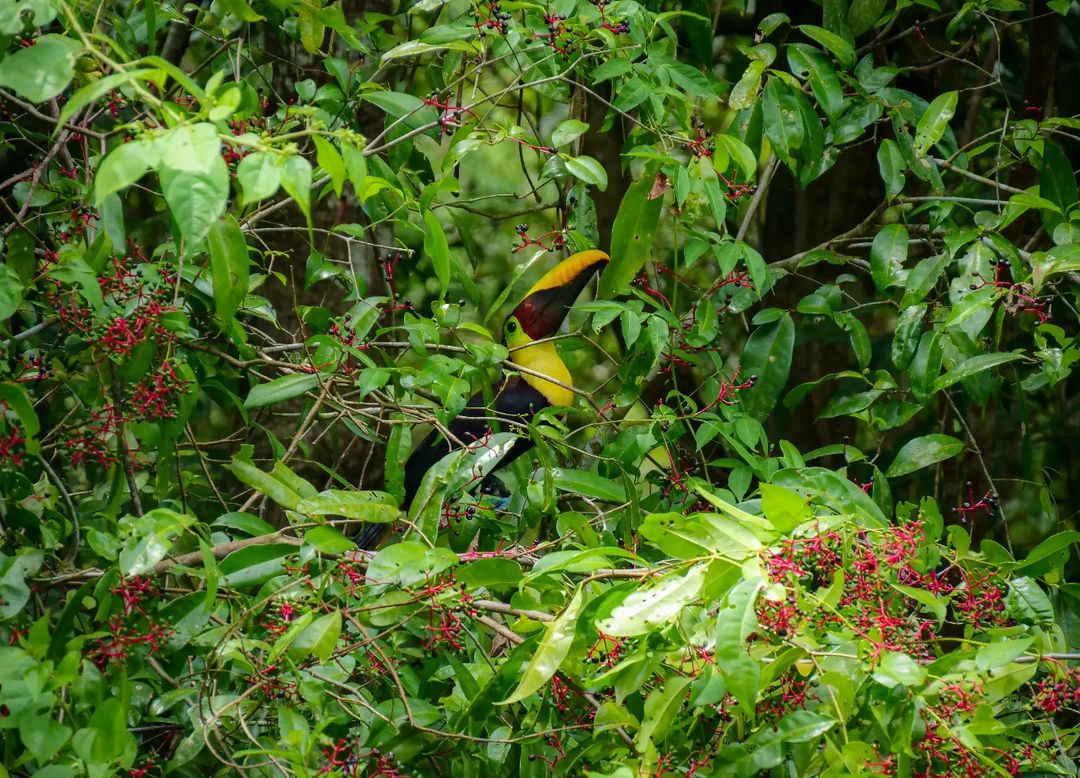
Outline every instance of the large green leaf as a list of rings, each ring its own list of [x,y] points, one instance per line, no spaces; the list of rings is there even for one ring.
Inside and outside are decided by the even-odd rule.
[[[916,128],[915,147],[919,154],[923,155],[943,137],[955,112],[958,96],[957,91],[950,91],[937,96],[931,103],[920,119]]]
[[[612,228],[611,249],[611,261],[602,273],[599,284],[600,297],[613,297],[626,292],[648,258],[661,211],[663,198],[649,199],[653,182],[650,175],[631,183],[622,200]]]
[[[440,285],[440,299],[445,297],[450,279],[450,254],[446,236],[437,216],[430,211],[424,211],[423,216],[425,226],[424,245],[424,250],[433,263],[434,269]]]
[[[555,620],[548,624],[536,651],[523,671],[518,685],[512,693],[498,704],[510,704],[524,699],[539,690],[557,671],[569,652],[577,627],[577,620],[585,601],[583,588],[579,587],[564,610]]]
[[[82,47],[80,43],[61,35],[46,34],[37,38],[33,45],[20,49],[9,55],[0,62],[0,86],[12,89],[20,96],[33,103],[41,103],[56,97],[67,88],[73,78],[76,54]]]
[[[903,284],[906,274],[903,265],[907,258],[909,238],[906,228],[900,224],[891,224],[879,231],[872,244],[871,251],[871,273],[876,288],[884,293],[890,286]]]
[[[163,194],[181,234],[190,246],[203,240],[213,225],[224,214],[229,190],[229,173],[220,152],[221,143],[216,128],[207,122],[191,125],[183,125],[174,129],[166,136],[158,168]]]
[[[386,523],[394,521],[401,513],[393,497],[385,492],[371,491],[326,490],[316,495],[304,498],[295,508],[296,512],[309,516],[326,516],[331,515],[373,523]]]
[[[244,402],[244,406],[249,409],[266,406],[298,397],[317,386],[319,382],[319,377],[312,374],[291,374],[274,379],[266,383],[258,385],[252,388]]]
[[[289,650],[291,654],[299,658],[313,655],[322,662],[326,662],[333,653],[342,630],[342,615],[340,610],[335,610],[316,619],[301,631],[292,642]]]
[[[939,462],[956,456],[964,451],[965,445],[962,441],[948,435],[940,434],[930,434],[910,441],[901,448],[886,472],[887,477],[891,478],[906,475]]]
[[[790,370],[795,337],[795,325],[790,315],[786,313],[780,319],[761,326],[752,333],[745,343],[740,376],[744,379],[752,375],[758,376],[754,386],[739,393],[740,403],[745,411],[761,421],[769,415],[787,384]]]
[[[94,179],[94,203],[99,208],[108,195],[125,189],[140,179],[153,165],[153,155],[150,141],[132,140],[115,147],[102,161]]]
[[[683,574],[670,574],[661,579],[655,586],[631,593],[612,611],[610,616],[598,622],[597,626],[601,631],[614,636],[632,636],[641,635],[676,619],[685,606],[697,599],[704,581],[705,565],[696,565]]]
[[[970,358],[953,367],[936,379],[934,386],[934,391],[940,391],[981,372],[999,365],[1006,364],[1024,358],[1023,354],[998,352],[1000,353],[981,354]]]
[[[230,214],[212,225],[208,235],[208,245],[211,262],[211,270],[216,312],[228,330],[238,308],[248,291],[249,265],[248,247],[244,235],[235,219]]]

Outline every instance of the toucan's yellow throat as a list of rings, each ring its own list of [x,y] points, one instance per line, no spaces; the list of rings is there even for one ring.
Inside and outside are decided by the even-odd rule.
[[[610,261],[608,255],[598,250],[590,250],[573,255],[560,263],[542,277],[530,290],[508,319],[504,327],[506,345],[513,350],[511,357],[512,361],[553,380],[547,380],[524,372],[521,377],[555,406],[568,406],[573,400],[572,379],[553,342],[535,343],[556,333],[576,299],[595,272]]]

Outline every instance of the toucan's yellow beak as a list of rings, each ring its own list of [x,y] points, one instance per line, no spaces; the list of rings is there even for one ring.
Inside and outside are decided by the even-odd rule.
[[[588,250],[571,256],[557,265],[540,279],[529,291],[513,313],[525,334],[535,340],[555,334],[571,307],[594,273],[610,262],[610,257],[600,250]]]

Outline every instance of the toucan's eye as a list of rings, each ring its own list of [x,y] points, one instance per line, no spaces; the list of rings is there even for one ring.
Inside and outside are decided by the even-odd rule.
[[[506,325],[506,329],[508,333],[513,333],[517,330],[517,325],[514,320],[510,320]]]

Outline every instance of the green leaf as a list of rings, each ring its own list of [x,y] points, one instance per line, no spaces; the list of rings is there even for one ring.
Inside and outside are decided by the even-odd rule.
[[[235,588],[258,586],[270,579],[285,572],[285,558],[297,552],[295,544],[268,543],[246,547],[233,552],[227,556],[218,564],[218,571],[221,576],[223,585]]]
[[[348,538],[337,528],[329,525],[322,525],[308,530],[304,536],[304,543],[311,546],[321,553],[326,554],[340,554],[357,549],[357,544]]]
[[[317,7],[302,2],[297,11],[297,23],[303,48],[310,54],[319,54],[325,34],[326,27],[320,17]]]
[[[900,370],[906,369],[914,356],[921,337],[922,322],[928,308],[925,304],[918,304],[903,309],[897,323],[891,346],[891,358],[895,367]]]
[[[449,248],[446,236],[438,217],[430,211],[424,210],[423,217],[425,225],[424,250],[431,260],[440,284],[439,298],[444,299],[449,285],[451,268]]]
[[[26,578],[37,574],[44,560],[44,553],[40,549],[23,548],[10,557],[0,553],[0,620],[8,620],[22,613],[30,598],[30,589],[25,580]]]
[[[27,751],[36,759],[39,764],[44,764],[50,760],[71,737],[72,730],[53,719],[49,712],[25,711],[19,718],[18,723],[20,738]]]
[[[119,555],[120,570],[125,576],[142,575],[150,570],[167,555],[181,533],[195,522],[193,517],[164,508],[156,508],[139,517],[127,517],[121,522],[128,531],[128,537]]]
[[[584,590],[579,586],[561,615],[549,623],[534,655],[521,673],[520,681],[511,695],[497,704],[504,705],[520,701],[539,690],[557,671],[570,650],[577,627],[577,623],[584,601]]]
[[[744,346],[741,376],[757,375],[757,381],[753,387],[739,393],[739,400],[744,410],[759,421],[763,421],[770,413],[786,386],[790,371],[795,335],[795,326],[790,314],[785,313],[780,319],[760,326],[750,335]]]
[[[897,143],[891,139],[886,139],[881,142],[877,154],[877,160],[880,174],[885,186],[888,197],[893,199],[902,192],[906,181],[905,174],[907,167],[904,157]]]
[[[211,526],[237,530],[252,537],[272,534],[276,531],[272,525],[257,516],[243,512],[230,512],[222,515],[213,522]]]
[[[108,195],[125,189],[140,179],[151,167],[150,143],[140,140],[133,140],[116,146],[103,160],[94,178],[94,205],[100,207]]]
[[[937,378],[934,384],[934,391],[940,391],[985,370],[1024,358],[1024,354],[997,352],[998,353],[982,354],[969,358]]]
[[[927,670],[916,660],[907,654],[889,651],[884,654],[880,663],[873,673],[874,679],[885,686],[894,687],[898,685],[913,686],[921,685],[927,679]]]
[[[854,68],[856,61],[856,55],[854,47],[851,43],[835,33],[814,25],[801,25],[796,28],[819,43],[831,52],[837,59],[843,68],[847,69]]]
[[[564,156],[563,159],[568,171],[578,179],[588,184],[594,185],[602,191],[606,190],[608,183],[607,173],[600,162],[591,156],[582,156],[574,157]]]
[[[340,610],[335,610],[331,613],[326,614],[316,619],[298,634],[289,649],[289,653],[295,657],[302,658],[311,655],[317,658],[322,662],[326,662],[333,654],[340,636],[342,627],[342,615]]]
[[[692,679],[678,674],[667,679],[663,686],[653,690],[646,699],[640,728],[637,735],[636,743],[639,750],[644,750],[649,747],[651,741],[661,742],[686,699],[686,691]]]
[[[280,377],[252,388],[244,402],[244,407],[250,409],[262,407],[295,398],[319,385],[319,376],[311,374],[293,374]]]
[[[588,497],[612,503],[624,503],[627,499],[625,488],[619,483],[591,472],[568,468],[557,468],[552,471],[552,477],[556,488],[567,493]]]
[[[661,211],[663,198],[648,199],[653,182],[651,175],[647,175],[629,186],[623,198],[612,226],[611,249],[611,261],[602,273],[599,284],[599,296],[609,298],[628,292],[631,283],[642,268],[648,258]]]
[[[567,119],[559,124],[559,126],[552,132],[551,139],[552,145],[558,148],[571,143],[589,130],[589,125],[582,121],[575,119]]]
[[[304,499],[295,507],[296,512],[309,516],[324,516],[331,515],[373,523],[388,523],[394,521],[401,513],[399,507],[395,504],[391,495],[385,492],[371,491],[326,490],[315,495]]]
[[[262,20],[266,18],[253,10],[246,0],[218,0],[221,7],[226,13],[231,14],[242,21],[250,23]]]
[[[293,197],[306,219],[309,226],[311,225],[311,213],[310,204],[312,181],[312,171],[310,163],[303,157],[296,154],[286,157],[280,168],[280,177],[281,185],[289,195]]]
[[[346,167],[342,156],[330,141],[320,135],[314,135],[313,140],[317,150],[317,162],[326,174],[330,176],[334,192],[337,196],[341,195],[346,175]]]
[[[37,449],[35,438],[40,430],[40,422],[28,395],[25,389],[17,383],[0,383],[0,408],[4,407],[13,412],[18,419],[27,442],[27,450],[31,453],[36,453]]]
[[[243,192],[242,205],[248,205],[273,196],[281,186],[281,169],[278,157],[269,153],[256,151],[244,157],[240,162],[237,168],[237,179]]]
[[[270,474],[259,469],[249,460],[238,455],[230,462],[229,469],[241,482],[268,497],[277,504],[286,509],[294,510],[302,500],[301,495],[296,489]]]
[[[757,660],[749,655],[747,641],[758,625],[755,606],[761,586],[761,581],[741,580],[728,593],[715,622],[714,643],[715,661],[722,674],[729,691],[743,711],[751,713],[755,710],[758,690],[761,680],[761,668]]]
[[[852,0],[847,16],[848,26],[853,36],[858,36],[871,29],[881,17],[887,6],[889,0]]]
[[[1017,658],[1025,654],[1034,642],[1034,637],[999,641],[991,643],[981,648],[976,655],[976,667],[980,673],[985,673],[989,670],[996,669],[1007,665]]]
[[[761,484],[760,488],[762,499],[762,511],[765,516],[779,532],[786,533],[798,526],[813,516],[813,512],[810,507],[807,498],[788,489],[770,484]]]
[[[1033,578],[1025,577],[1018,577],[1010,581],[1008,593],[1005,598],[1006,612],[1019,622],[1036,626],[1054,623],[1054,609],[1048,596]]]
[[[208,247],[210,256],[215,306],[216,313],[224,324],[224,329],[228,331],[236,312],[248,292],[249,262],[248,247],[244,235],[234,217],[228,215],[212,225],[208,236]]]
[[[354,190],[358,193],[362,190],[367,174],[367,163],[361,148],[346,141],[341,141],[341,152],[349,180],[353,186]]]
[[[891,224],[879,231],[871,246],[871,272],[874,283],[879,291],[884,292],[891,286],[903,284],[905,277],[905,272],[903,266],[908,254],[909,237],[906,228],[900,224]]]
[[[916,127],[915,148],[920,155],[925,155],[929,149],[943,137],[955,112],[958,96],[957,91],[950,91],[937,96],[931,103],[920,119]]]
[[[930,434],[910,441],[903,446],[886,472],[888,478],[903,476],[958,455],[964,451],[965,443],[951,436],[942,434]]]
[[[610,635],[630,637],[647,633],[660,626],[676,620],[682,609],[697,598],[703,585],[706,565],[696,565],[684,574],[680,575],[673,573],[663,577],[653,587],[633,592],[614,608],[610,616],[597,622],[598,629]]]
[[[1065,153],[1058,144],[1049,139],[1045,139],[1039,183],[1039,195],[1049,200],[1060,208],[1062,214],[1066,214],[1080,199],[1073,167]]]
[[[739,80],[732,89],[728,101],[731,111],[740,111],[752,106],[757,97],[762,77],[767,67],[766,63],[762,60],[752,60],[744,71]]]
[[[816,99],[831,122],[837,118],[843,109],[844,98],[842,85],[833,65],[820,50],[806,44],[797,43],[789,45],[787,52],[789,63],[794,74],[801,78],[808,74],[811,88]]]
[[[21,305],[23,298],[24,283],[14,268],[9,264],[0,265],[0,322],[4,321],[14,315]]]
[[[1048,570],[1040,570],[1046,561],[1054,558],[1061,552],[1074,544],[1080,543],[1080,531],[1072,530],[1066,530],[1056,534],[1039,543],[1035,548],[1030,551],[1018,568],[1018,572],[1023,572],[1029,575],[1045,575]]]
[[[780,720],[774,733],[769,733],[770,739],[774,737],[784,742],[791,743],[806,743],[816,739],[837,724],[836,720],[807,710],[794,710],[784,715]]]
[[[67,88],[73,78],[76,53],[83,47],[78,42],[58,34],[47,34],[39,36],[31,46],[19,49],[0,61],[0,87],[8,87],[25,99],[33,103],[41,103],[56,97]]]
[[[173,217],[182,235],[189,245],[198,243],[204,239],[212,226],[224,213],[229,192],[229,173],[220,152],[220,140],[215,126],[208,123],[177,126],[166,136],[158,169],[164,196]]]
[[[937,256],[924,258],[908,273],[905,282],[905,292],[901,302],[901,307],[905,308],[922,302],[934,287],[951,260],[947,253]]]
[[[792,152],[800,148],[804,140],[804,128],[798,103],[788,85],[776,77],[770,77],[766,84],[762,104],[765,133],[770,141],[777,156],[790,165],[794,164]]]
[[[463,565],[457,570],[455,575],[456,579],[470,588],[482,588],[495,589],[516,588],[523,578],[520,564],[509,559],[491,558],[482,559]]]

